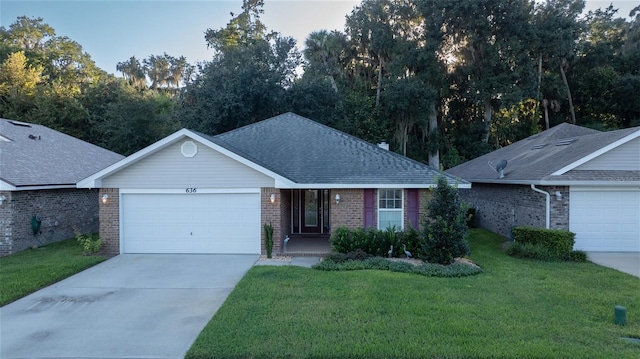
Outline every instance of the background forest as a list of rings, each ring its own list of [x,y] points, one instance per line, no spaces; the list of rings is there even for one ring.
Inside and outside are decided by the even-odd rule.
[[[151,55],[143,60],[132,57],[116,64],[123,77],[117,77],[98,68],[79,43],[58,34],[41,18],[18,17],[8,28],[0,27],[0,117],[41,124],[125,155],[132,153],[183,127],[214,135],[290,111],[372,142],[389,141],[393,150],[436,167],[448,168],[563,122],[604,130],[640,126],[640,5],[629,14],[618,14],[612,6],[583,14],[584,0],[549,0],[543,3],[525,0],[363,0],[346,18],[344,31],[317,31],[309,34],[300,52],[294,40],[267,29],[260,20],[264,0],[244,0],[241,14],[232,14],[226,27],[206,30],[203,45],[215,50],[212,60],[190,65],[183,56]]]

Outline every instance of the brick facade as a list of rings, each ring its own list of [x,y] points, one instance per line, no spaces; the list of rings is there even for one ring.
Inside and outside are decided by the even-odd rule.
[[[283,198],[284,191],[274,188],[261,188],[261,224],[260,228],[261,236],[261,253],[266,255],[265,242],[264,224],[271,224],[273,227],[273,254],[281,253],[283,244],[284,234],[288,227],[285,221],[286,216],[285,212],[289,201]],[[275,194],[275,201],[272,203],[270,198],[272,194]]]
[[[332,229],[340,227],[345,227],[353,229],[358,228],[362,228],[364,224],[364,189],[333,189],[331,192],[333,198],[336,194],[340,194],[340,203],[336,205],[335,201],[330,201],[331,206],[330,211],[330,224]]]
[[[6,198],[0,206],[0,256],[6,255],[21,251],[33,246],[39,246],[75,237],[75,229],[82,233],[89,233],[96,232],[99,226],[98,207],[98,189],[56,189],[54,190],[14,191],[2,191],[0,195]],[[33,233],[32,220],[34,216],[38,216],[41,220],[40,228],[36,234]]]
[[[120,254],[119,203],[119,189],[111,188],[101,188],[99,194],[99,215],[100,219],[99,234],[102,241],[102,252],[109,254]],[[102,199],[105,194],[109,197],[104,202]]]
[[[511,228],[515,226],[529,226],[545,228],[546,222],[546,195],[533,191],[529,185],[504,185],[473,183],[471,189],[460,189],[459,194],[462,199],[477,209],[477,226],[510,238]],[[569,229],[569,187],[547,186],[535,186],[539,189],[550,193],[550,229]],[[556,190],[562,194],[562,200],[557,200],[555,194]]]

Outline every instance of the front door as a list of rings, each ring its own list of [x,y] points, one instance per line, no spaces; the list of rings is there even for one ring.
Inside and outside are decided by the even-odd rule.
[[[319,190],[304,190],[301,197],[302,203],[302,228],[304,233],[320,233],[321,225],[321,201],[319,197]]]

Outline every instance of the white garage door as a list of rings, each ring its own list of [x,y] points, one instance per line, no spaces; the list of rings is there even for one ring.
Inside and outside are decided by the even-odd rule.
[[[136,194],[126,193],[121,196],[121,221],[124,253],[209,253],[232,254],[260,254],[260,193],[171,194]]]
[[[588,190],[572,189],[570,195],[570,230],[576,234],[575,250],[587,251],[636,252],[640,252],[640,190]]]

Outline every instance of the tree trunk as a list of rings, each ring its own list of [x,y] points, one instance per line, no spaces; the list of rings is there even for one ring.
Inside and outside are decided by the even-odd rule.
[[[566,88],[569,104],[570,111],[572,122],[572,124],[576,125],[576,120],[574,108],[571,94],[569,85],[566,76],[564,69],[564,64],[566,61],[564,58],[560,60],[560,69],[563,81]]]
[[[380,61],[378,71],[377,87],[376,92],[376,107],[378,107],[380,102],[381,85],[382,81],[382,75],[383,65],[384,61],[382,57],[380,57]]]
[[[430,139],[437,138],[438,129],[437,118],[437,113],[434,101],[430,106],[429,122],[429,126],[428,131]],[[439,150],[437,150],[433,153],[429,152],[428,155],[428,165],[433,168],[439,169],[440,165],[439,160]]]
[[[538,82],[537,95],[536,99],[538,100],[539,103],[541,95],[540,90],[541,86],[542,70],[542,54],[539,55],[538,66]]]
[[[549,129],[549,121],[548,108],[549,106],[547,98],[542,100],[542,105],[544,109],[545,127],[546,125],[545,129]]]
[[[488,143],[489,133],[490,135],[490,129],[492,118],[492,112],[491,99],[489,98],[485,100],[484,105],[484,126],[483,130],[482,139],[481,139],[483,143]]]

